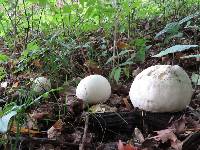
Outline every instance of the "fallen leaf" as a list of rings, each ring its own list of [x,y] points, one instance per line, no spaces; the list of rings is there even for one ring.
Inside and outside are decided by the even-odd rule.
[[[19,85],[19,81],[15,82],[12,86],[12,88],[17,88]]]
[[[30,113],[30,117],[34,119],[41,119],[45,116],[49,114],[48,112],[38,112],[34,111],[31,115]]]
[[[174,129],[163,129],[165,130],[155,131],[157,134],[158,135],[151,138],[153,138],[157,141],[162,141],[162,143],[164,143],[168,141],[169,140],[176,141],[177,139],[176,135],[174,133]]]
[[[118,150],[138,150],[138,148],[133,146],[134,145],[129,144],[125,144],[125,146],[120,139],[117,145],[118,145]]]
[[[116,44],[119,49],[126,48],[129,46],[127,43],[121,41],[117,41],[117,44]]]
[[[184,132],[186,127],[186,123],[185,116],[183,116],[173,122],[170,128],[175,129],[176,134],[177,133],[181,133]]]
[[[19,132],[22,134],[32,134],[32,136],[36,136],[36,134],[40,134],[40,132],[36,130],[28,129],[30,128],[21,127]],[[16,133],[17,133],[17,129],[16,125],[13,125],[10,130],[11,132]]]
[[[56,122],[53,126],[55,129],[60,130],[63,128],[64,122],[60,119],[57,121]]]
[[[125,105],[128,110],[132,110],[130,103],[128,102],[128,98],[127,97],[123,98],[123,100]]]
[[[172,147],[177,150],[181,150],[182,148],[182,142],[179,140],[178,140],[176,135],[174,134],[175,130],[176,129],[166,129],[158,131],[155,132],[159,135],[153,137],[151,137],[157,141],[162,141],[160,142],[164,143],[168,141],[170,141],[171,145],[171,147]]]
[[[95,62],[90,60],[86,60],[84,64],[84,67],[85,65],[88,69],[89,73],[96,74],[102,74],[102,68]]]
[[[61,131],[63,128],[64,123],[63,123],[61,119],[60,119],[57,121],[56,122],[47,132],[48,138],[52,139],[58,137],[60,134],[61,136]]]
[[[116,94],[112,94],[108,101],[110,102],[108,103],[112,105],[110,106],[114,106],[121,105],[123,101],[122,102],[122,97]]]
[[[143,143],[145,140],[143,135],[141,131],[137,128],[134,129],[134,134],[136,139],[139,140],[140,143]]]
[[[78,130],[76,130],[71,136],[72,139],[73,137],[73,143],[80,143],[82,138],[82,132]]]
[[[32,65],[36,67],[41,68],[43,67],[43,63],[39,60],[34,60],[32,63]]]

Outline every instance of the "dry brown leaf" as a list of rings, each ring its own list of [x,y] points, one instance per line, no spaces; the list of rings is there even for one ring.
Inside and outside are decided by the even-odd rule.
[[[30,113],[30,117],[34,119],[41,119],[45,116],[49,114],[48,112],[38,112],[34,111],[31,115]]]
[[[119,49],[126,48],[128,48],[129,45],[126,43],[122,41],[117,41],[117,44],[116,44]]]
[[[15,82],[12,86],[12,88],[16,88],[19,87],[19,81]]]
[[[96,62],[88,60],[86,60],[84,64],[84,66],[86,66],[87,67],[89,72],[93,74],[102,74],[102,69]]]
[[[177,139],[176,135],[174,133],[174,129],[163,129],[165,130],[155,131],[158,135],[153,137],[151,138],[153,138],[157,141],[162,141],[162,143],[164,143],[168,141],[169,140],[176,141]]]
[[[123,99],[125,105],[128,110],[131,110],[132,109],[130,103],[129,105],[128,99],[129,98],[125,97]]]
[[[33,134],[31,135],[36,136],[36,134],[40,134],[40,132],[35,130],[33,130],[26,128],[22,127],[22,129],[21,127],[19,132],[22,134]],[[17,133],[17,127],[14,125],[13,125],[10,130],[11,132],[16,133]]]
[[[171,148],[172,147],[177,150],[181,150],[182,146],[182,142],[178,140],[176,135],[174,134],[175,130],[176,129],[166,129],[158,131],[155,132],[159,135],[153,137],[151,137],[157,141],[161,141],[163,143],[167,142],[169,140],[171,144]]]
[[[138,148],[133,146],[134,145],[128,144],[124,145],[120,139],[117,145],[118,145],[118,150],[138,150]]]
[[[178,119],[173,122],[170,128],[175,129],[176,134],[177,133],[181,133],[185,131],[186,125],[186,121],[184,116],[182,116],[182,117]]]
[[[34,60],[32,63],[32,65],[36,67],[41,68],[43,67],[43,63],[39,60]]]
[[[63,128],[64,123],[63,123],[61,119],[60,119],[57,121],[56,122],[47,132],[48,138],[52,139],[58,137],[60,134],[61,136],[61,131]]]

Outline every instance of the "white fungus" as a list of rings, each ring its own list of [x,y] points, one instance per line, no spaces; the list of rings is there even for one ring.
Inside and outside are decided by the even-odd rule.
[[[38,93],[43,93],[50,90],[51,89],[51,85],[50,80],[44,77],[40,77],[36,78],[33,82],[33,90]]]
[[[144,70],[136,76],[131,86],[131,88],[129,94],[132,103],[134,107],[137,107],[141,109],[146,111],[157,112],[175,112],[183,110],[190,103],[193,90],[192,88],[191,81],[187,74],[180,66],[176,65],[173,66],[169,65],[156,65],[148,68]]]
[[[111,87],[109,81],[104,77],[100,75],[90,75],[81,80],[77,87],[76,92],[76,96],[80,99],[81,99],[89,104],[93,104],[102,103],[104,102],[110,97],[111,93]]]

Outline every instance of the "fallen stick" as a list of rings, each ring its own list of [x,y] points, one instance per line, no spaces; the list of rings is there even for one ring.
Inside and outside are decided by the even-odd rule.
[[[79,150],[84,150],[86,141],[88,128],[89,118],[88,114],[86,114],[85,119],[85,126],[83,135],[82,140],[82,142],[79,147]]]

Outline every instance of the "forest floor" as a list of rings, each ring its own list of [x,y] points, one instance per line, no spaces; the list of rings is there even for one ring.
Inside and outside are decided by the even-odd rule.
[[[13,121],[7,136],[0,137],[6,141],[0,146],[5,149],[10,149],[14,145],[21,149],[29,149],[46,150],[53,149],[58,150],[62,149],[71,150],[86,150],[84,149],[93,150],[95,149],[100,150],[155,150],[169,149],[182,150],[193,150],[200,149],[200,88],[198,84],[193,84],[194,91],[190,105],[184,111],[175,113],[153,113],[142,111],[132,106],[129,96],[129,90],[135,76],[147,67],[159,64],[176,64],[182,67],[187,72],[190,77],[195,73],[198,74],[199,70],[200,58],[181,59],[181,57],[188,55],[195,54],[196,50],[191,50],[179,52],[173,54],[169,54],[159,58],[150,57],[160,52],[164,48],[170,47],[172,42],[180,44],[200,43],[199,37],[200,32],[194,28],[182,28],[183,37],[178,39],[175,37],[165,43],[163,37],[159,38],[154,38],[155,34],[160,31],[154,31],[143,36],[149,41],[145,44],[152,46],[146,53],[144,62],[139,62],[129,65],[131,77],[127,78],[125,74],[121,74],[119,82],[112,82],[112,96],[103,104],[96,105],[89,108],[83,108],[83,102],[77,99],[75,91],[76,86],[72,84],[64,85],[64,90],[52,92],[35,105],[27,107],[25,115],[22,120],[27,123],[21,123],[19,128]],[[113,66],[101,66],[97,63],[91,63],[85,55],[87,48],[79,48],[71,57],[75,68],[83,73],[82,77],[91,74],[100,74],[107,77]],[[25,72],[15,75],[9,75],[9,78],[1,85],[0,92],[9,100],[21,99],[17,89],[24,85],[23,81],[37,76],[37,74]],[[104,52],[100,48],[102,45],[102,39],[106,39],[111,44],[107,46],[111,52],[112,48],[113,39],[105,36],[103,29],[99,29],[93,33],[88,33],[84,38],[85,41],[91,41],[95,50],[99,53]],[[128,38],[127,35],[121,35],[116,44],[116,48],[119,52],[128,47],[129,43],[132,39]],[[42,68],[42,64],[36,61],[31,64]],[[140,23],[148,30],[149,23]],[[72,82],[80,80],[78,76],[71,80]],[[13,63],[8,63],[6,68],[11,68]],[[100,56],[98,62],[106,62]],[[5,105],[5,100],[0,101],[1,106]],[[159,47],[158,43],[163,43],[162,47]],[[128,58],[126,57],[120,59],[123,60]],[[77,41],[82,39],[76,38]]]

